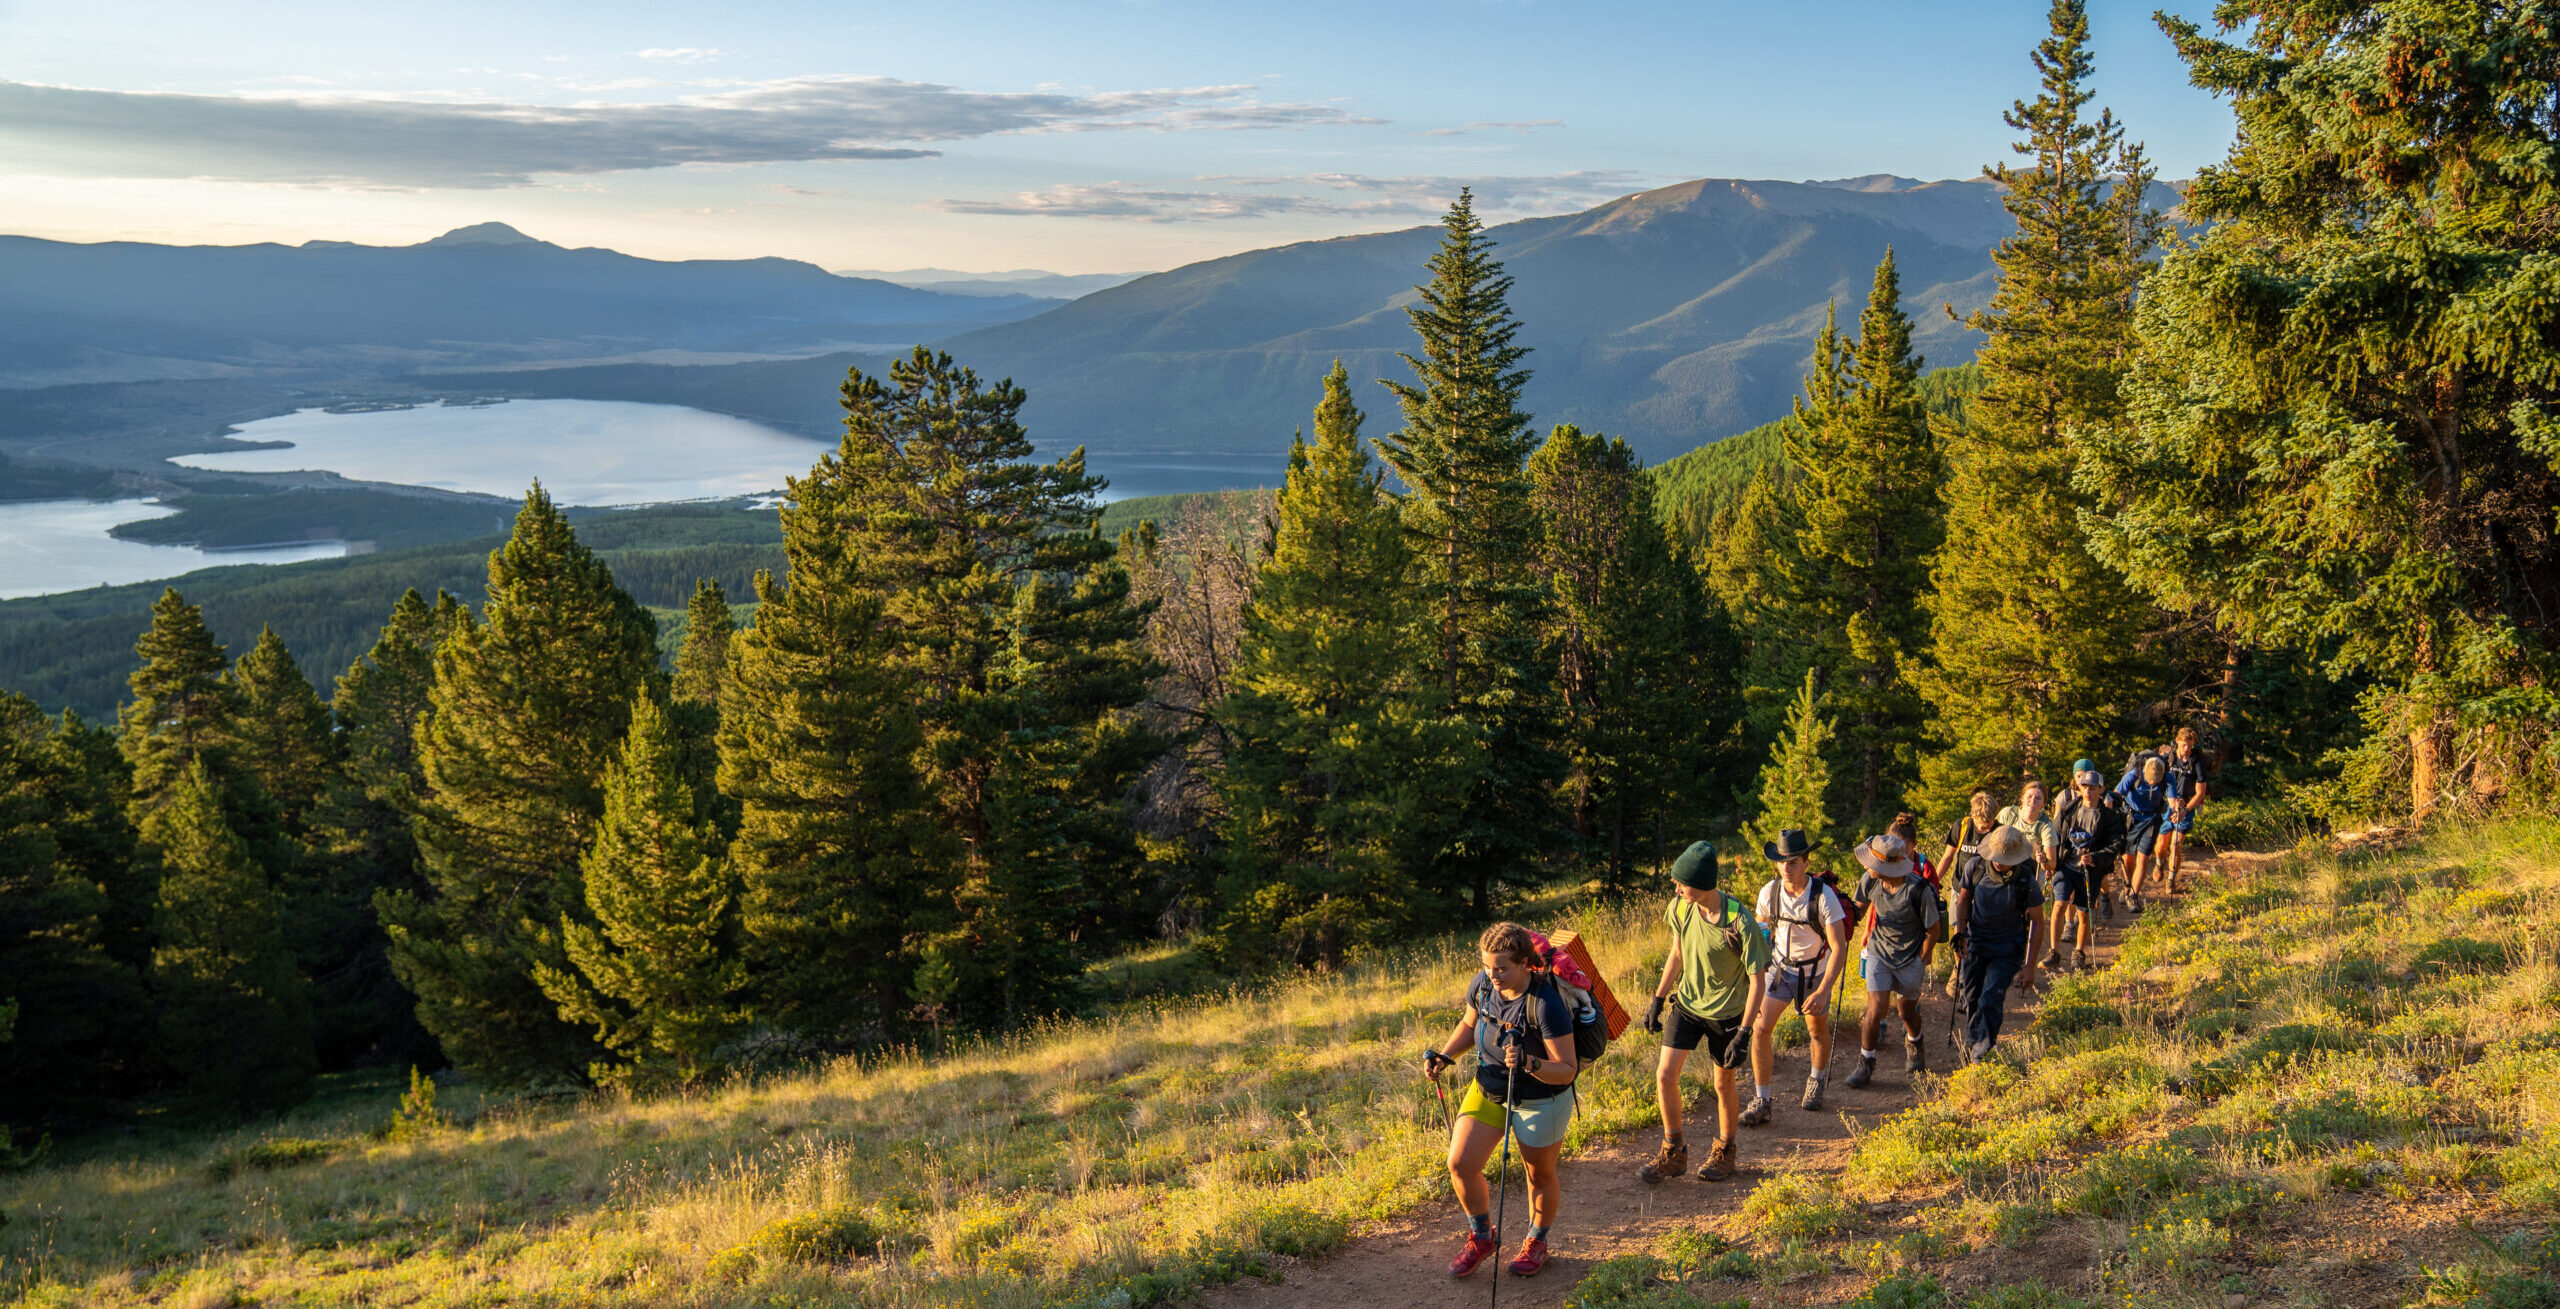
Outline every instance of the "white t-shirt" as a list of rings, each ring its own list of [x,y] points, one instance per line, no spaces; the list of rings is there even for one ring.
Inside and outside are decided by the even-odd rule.
[[[1823,929],[1808,924],[1845,922],[1845,909],[1826,884],[1808,876],[1803,896],[1787,894],[1782,876],[1765,883],[1757,899],[1755,914],[1773,933],[1775,960],[1782,964],[1801,964],[1819,956],[1828,942]]]

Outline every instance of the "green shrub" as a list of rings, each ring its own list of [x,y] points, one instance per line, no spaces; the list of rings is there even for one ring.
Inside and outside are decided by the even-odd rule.
[[[1290,1205],[1272,1205],[1259,1209],[1249,1216],[1244,1226],[1262,1248],[1280,1255],[1307,1258],[1318,1257],[1338,1249],[1347,1240],[1347,1225],[1341,1218]]]
[[[728,1280],[743,1276],[764,1261],[811,1266],[837,1264],[878,1253],[880,1236],[877,1226],[858,1207],[839,1205],[805,1214],[795,1215],[771,1221],[745,1241],[712,1258],[709,1271],[714,1278]]]
[[[2412,967],[2421,974],[2475,973],[2503,970],[2509,961],[2505,947],[2495,942],[2463,937],[2445,937],[2430,944],[2415,957]]]
[[[1661,1259],[1650,1254],[1617,1256],[1594,1266],[1566,1296],[1565,1309],[1750,1309],[1747,1297],[1709,1302],[1679,1283],[1673,1270]]]
[[[277,1138],[256,1143],[216,1156],[206,1167],[209,1178],[216,1183],[225,1182],[244,1172],[267,1171],[318,1162],[340,1152],[346,1144],[340,1141],[293,1138]]]
[[[1990,1288],[1973,1293],[1964,1299],[1964,1309],[2085,1309],[2089,1302],[2070,1297],[2038,1280]]]
[[[1753,1230],[1777,1240],[1836,1236],[1852,1229],[1857,1220],[1835,1186],[1797,1173],[1785,1173],[1762,1182],[1745,1202],[1744,1213],[1752,1222]]]
[[[1933,1275],[1896,1274],[1881,1279],[1856,1298],[1847,1302],[1846,1309],[1940,1309],[1950,1303],[1947,1294]]]
[[[2169,1144],[2151,1144],[2095,1155],[2066,1179],[2056,1208],[2089,1216],[2131,1216],[2138,1208],[2167,1197],[2205,1173],[2205,1164],[2192,1150]]]

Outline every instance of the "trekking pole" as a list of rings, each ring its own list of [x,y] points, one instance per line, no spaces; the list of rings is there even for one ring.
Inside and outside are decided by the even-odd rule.
[[[1843,1027],[1841,1006],[1850,967],[1844,962],[1835,980],[1828,1012],[1834,1031],[1824,1060],[1823,1071],[1826,1084],[1833,1059],[1841,1042]]]
[[[1443,1079],[1439,1073],[1431,1071],[1426,1062],[1426,1078],[1432,1085],[1442,1110],[1443,1128],[1442,1137],[1447,1138],[1453,1132],[1453,1117]]]
[[[1494,1228],[1495,1250],[1492,1257],[1496,1263],[1491,1279],[1488,1307],[1498,1306],[1498,1293],[1503,1270],[1500,1261],[1503,1242],[1503,1227],[1507,1204],[1507,1167],[1511,1152],[1512,1136],[1512,1112],[1518,1065],[1507,1061],[1501,1162],[1498,1171],[1496,1220]],[[1510,1032],[1510,1024],[1504,1024],[1506,1033]]]

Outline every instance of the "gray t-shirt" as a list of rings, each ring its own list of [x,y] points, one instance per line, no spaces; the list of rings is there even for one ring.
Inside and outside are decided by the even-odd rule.
[[[1903,968],[1919,960],[1924,944],[1943,922],[1935,889],[1916,876],[1903,879],[1898,890],[1871,872],[1861,878],[1856,897],[1873,907],[1874,919],[1866,949],[1892,968]]]

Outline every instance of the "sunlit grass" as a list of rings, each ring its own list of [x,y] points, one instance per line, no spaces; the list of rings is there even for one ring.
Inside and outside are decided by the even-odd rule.
[[[1263,1269],[1271,1255],[1316,1255],[1340,1243],[1352,1226],[1445,1195],[1443,1108],[1420,1073],[1420,1053],[1448,1033],[1474,963],[1471,944],[1447,943],[1345,970],[1218,996],[1127,1005],[1109,1018],[1060,1024],[937,1056],[904,1051],[694,1095],[485,1106],[448,1088],[442,1105],[464,1125],[395,1140],[381,1134],[396,1096],[318,1110],[252,1129],[0,1176],[0,1294],[19,1304],[670,1305],[1147,1304]],[[1650,1065],[1639,1035],[1584,1075],[1571,1149],[1653,1119]],[[1577,927],[1626,994],[1645,995],[1662,956],[1657,903],[1541,924]],[[1169,956],[1136,961],[1123,971],[1169,968]]]

